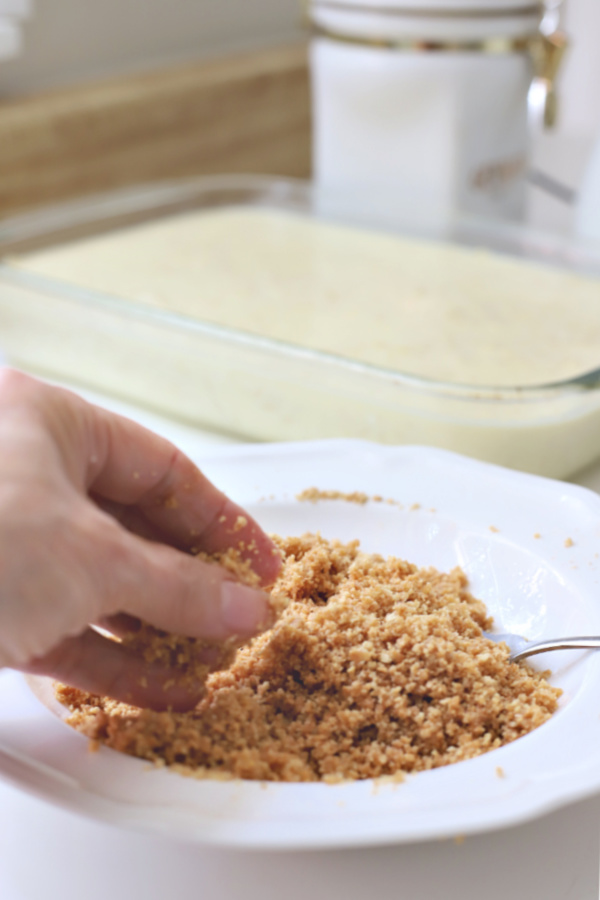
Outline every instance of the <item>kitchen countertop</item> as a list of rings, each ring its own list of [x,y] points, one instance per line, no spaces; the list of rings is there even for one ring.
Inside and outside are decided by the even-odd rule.
[[[364,896],[402,900],[474,900],[484,895],[487,900],[503,900],[507,896],[540,900],[597,900],[600,821],[600,797],[585,800],[526,824],[496,832],[468,837],[462,843],[450,840],[377,848],[311,852],[254,852],[210,849],[117,829],[61,810],[0,781],[0,900],[107,900],[162,900],[166,897],[201,897],[229,900],[280,900],[305,900],[306,896],[334,900],[364,900]],[[82,391],[91,400],[125,414],[173,440],[187,455],[196,456],[215,445],[233,442],[231,438],[191,428],[108,398]],[[600,462],[572,480],[589,488],[600,491]],[[511,890],[512,879],[518,879],[518,886]]]

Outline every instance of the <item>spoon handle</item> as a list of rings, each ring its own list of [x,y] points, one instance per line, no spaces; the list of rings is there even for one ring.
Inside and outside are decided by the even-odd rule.
[[[572,637],[540,641],[529,644],[517,652],[511,654],[510,660],[516,662],[529,656],[549,651],[564,649],[595,649],[600,648],[600,636],[583,636],[579,637]]]

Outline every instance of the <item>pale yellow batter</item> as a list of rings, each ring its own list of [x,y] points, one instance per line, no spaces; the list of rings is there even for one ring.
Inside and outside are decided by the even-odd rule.
[[[332,225],[284,212],[229,207],[221,210],[191,213],[22,257],[15,263],[27,270],[208,321],[427,378],[474,385],[536,385],[573,377],[600,366],[600,281],[482,251]]]

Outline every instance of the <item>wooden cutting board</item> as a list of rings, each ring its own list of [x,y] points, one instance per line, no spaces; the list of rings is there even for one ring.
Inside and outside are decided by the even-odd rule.
[[[229,172],[248,172],[303,177],[310,175],[310,103],[306,45],[292,45],[220,59],[0,102],[0,217],[30,208],[112,188],[178,177]]]

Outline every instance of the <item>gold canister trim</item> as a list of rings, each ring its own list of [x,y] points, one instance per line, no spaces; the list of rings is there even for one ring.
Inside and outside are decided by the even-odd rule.
[[[458,40],[396,39],[389,38],[367,37],[346,34],[311,22],[310,31],[312,36],[324,38],[341,43],[397,51],[426,52],[475,52],[495,55],[529,51],[532,42],[539,39],[540,35],[532,35],[528,37],[492,37],[484,39]]]

